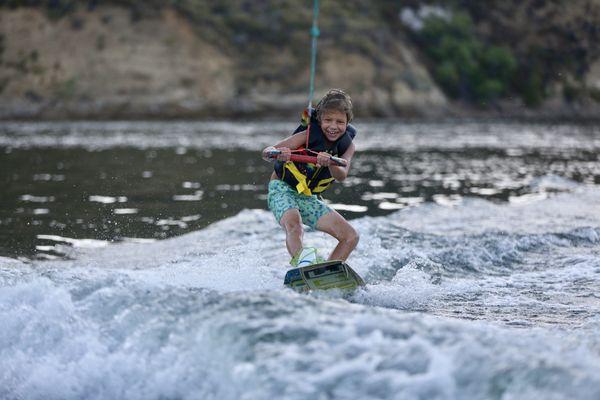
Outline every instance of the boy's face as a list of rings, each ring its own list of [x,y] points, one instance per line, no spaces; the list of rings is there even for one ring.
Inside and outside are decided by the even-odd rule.
[[[340,138],[344,134],[346,130],[347,124],[347,117],[345,113],[340,111],[334,110],[326,110],[322,112],[320,125],[325,137],[328,141],[333,142]]]

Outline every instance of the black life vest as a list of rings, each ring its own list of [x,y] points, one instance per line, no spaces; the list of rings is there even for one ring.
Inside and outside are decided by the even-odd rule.
[[[334,179],[331,175],[328,167],[318,167],[314,164],[310,163],[301,163],[276,161],[274,168],[278,178],[289,184],[299,192],[308,195],[317,194],[323,192],[333,183]],[[339,139],[332,143],[327,142],[319,123],[313,115],[310,124],[308,148],[315,152],[326,152],[334,156],[340,156],[344,154],[350,146],[357,133],[357,129],[348,123],[345,133]],[[305,124],[301,124],[293,133],[296,134],[305,131],[307,127]]]

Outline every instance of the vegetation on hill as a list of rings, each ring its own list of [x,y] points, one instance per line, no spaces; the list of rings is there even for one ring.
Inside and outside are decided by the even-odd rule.
[[[589,96],[598,99],[598,89],[586,88],[583,80],[591,65],[600,58],[600,2],[595,0],[548,1],[530,0],[508,1],[496,0],[492,1],[460,0],[456,4],[467,11],[477,23],[477,33],[491,42],[510,47],[518,62],[517,72],[513,84],[530,104],[537,104],[546,96],[550,94],[553,86],[559,83],[567,100],[577,101],[577,97]]]
[[[511,50],[507,47],[487,46],[476,34],[471,18],[466,13],[455,13],[448,18],[438,17],[430,17],[426,19],[423,27],[415,38],[433,62],[433,73],[435,78],[448,94],[452,97],[474,102],[483,102],[496,99],[511,92],[511,85],[516,70],[517,62]]]
[[[403,2],[372,2],[367,0],[321,1],[320,45],[327,49],[335,48],[372,59],[376,63],[385,63],[385,56],[398,40],[410,39],[434,78],[449,97],[480,105],[492,103],[502,98],[520,96],[527,105],[539,105],[558,84],[568,101],[576,101],[583,96],[598,101],[600,96],[597,88],[587,88],[583,80],[591,65],[600,58],[600,6],[596,0],[576,0],[569,2],[542,2],[535,0],[498,0],[484,2],[475,0],[455,0],[444,3],[451,17],[432,16],[425,19],[423,28],[417,31],[410,30],[400,22],[399,16],[403,8],[438,4],[427,0],[410,0]],[[255,82],[277,82],[295,90],[303,89],[306,83],[292,81],[306,65],[309,52],[308,41],[312,12],[311,1],[300,2],[296,0],[228,0],[213,2],[202,0],[110,0],[101,2],[97,0],[0,0],[0,7],[42,7],[51,19],[69,18],[75,10],[84,8],[91,11],[101,5],[111,4],[129,8],[132,22],[155,15],[165,8],[173,8],[190,21],[199,35],[235,59],[241,83],[240,92],[251,90]],[[3,42],[0,36],[0,57]]]

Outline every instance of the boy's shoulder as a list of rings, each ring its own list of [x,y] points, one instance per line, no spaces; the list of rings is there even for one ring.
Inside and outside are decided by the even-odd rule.
[[[351,137],[353,140],[355,136],[356,136],[358,132],[357,128],[353,125],[349,123],[347,126],[346,131]]]

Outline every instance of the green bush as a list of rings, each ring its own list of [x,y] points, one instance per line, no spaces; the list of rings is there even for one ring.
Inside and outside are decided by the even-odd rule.
[[[435,65],[433,69],[434,78],[442,87],[448,95],[454,98],[477,102],[485,102],[499,98],[507,94],[511,88],[511,83],[517,67],[517,62],[511,51],[505,48],[496,46],[487,46],[477,37],[470,17],[463,13],[457,13],[448,19],[436,16],[427,18],[418,38],[427,54]]]
[[[538,106],[543,100],[545,96],[545,87],[543,79],[543,68],[537,64],[532,64],[534,65],[521,66],[514,79],[513,84],[527,106]]]

